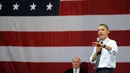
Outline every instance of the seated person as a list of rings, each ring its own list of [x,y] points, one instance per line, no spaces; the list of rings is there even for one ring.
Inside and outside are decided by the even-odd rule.
[[[80,64],[81,66],[81,62],[79,57],[74,57],[72,60],[72,64],[73,68],[69,69],[63,73],[88,73],[86,72],[85,71],[81,69]]]

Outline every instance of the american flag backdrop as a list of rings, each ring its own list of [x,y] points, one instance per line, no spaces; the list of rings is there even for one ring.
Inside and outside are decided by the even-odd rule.
[[[72,59],[75,55],[80,57],[82,62],[83,62],[83,68],[90,73],[93,73],[94,69],[93,70],[93,65],[90,64],[89,59],[93,49],[93,47],[91,43],[96,40],[97,34],[97,26],[102,23],[108,25],[111,31],[109,37],[114,40],[118,42],[117,43],[119,47],[119,51],[117,55],[117,63],[116,70],[115,68],[116,73],[129,73],[130,59],[129,57],[130,53],[130,0],[0,0],[0,73],[64,73],[65,70],[72,67],[71,64]]]

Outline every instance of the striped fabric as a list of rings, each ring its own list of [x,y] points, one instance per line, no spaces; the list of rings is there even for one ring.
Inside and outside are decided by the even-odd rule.
[[[83,63],[83,68],[90,73],[93,73],[93,66],[90,64],[89,59],[93,49],[92,42],[96,41],[97,33],[97,26],[102,23],[106,24],[108,25],[110,29],[110,33],[109,37],[112,39],[116,40],[119,47],[119,51],[117,55],[117,68],[115,69],[116,73],[129,73],[130,57],[129,59],[130,51],[130,38],[129,40],[130,34],[130,1],[128,0],[59,0],[23,0],[19,1],[15,0],[9,1],[11,0],[1,0],[0,3],[0,73],[64,73],[65,70],[72,67],[71,64],[72,58],[75,56],[79,56],[81,59]],[[32,9],[30,5],[34,5],[32,4],[36,5],[35,9]],[[49,10],[47,5],[48,5],[50,6]],[[16,6],[19,5],[19,7]]]

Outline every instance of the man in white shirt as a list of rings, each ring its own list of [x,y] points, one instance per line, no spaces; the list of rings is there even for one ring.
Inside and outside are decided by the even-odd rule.
[[[109,30],[108,26],[104,24],[100,24],[98,27],[98,31],[99,41],[95,42],[92,42],[92,43],[94,47],[93,53],[92,54],[90,58],[91,63],[94,64],[95,64],[95,73],[114,73],[114,69],[116,66],[116,54],[118,51],[118,49],[116,41],[115,41],[111,39],[109,39],[108,34],[109,34]]]
[[[74,57],[72,60],[72,64],[73,68],[69,69],[63,73],[88,73],[86,72],[80,68],[81,62],[80,58],[78,57]]]

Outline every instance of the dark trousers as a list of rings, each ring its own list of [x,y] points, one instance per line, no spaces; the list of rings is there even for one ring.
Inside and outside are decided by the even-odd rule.
[[[113,68],[99,68],[94,72],[97,73],[115,73]]]

